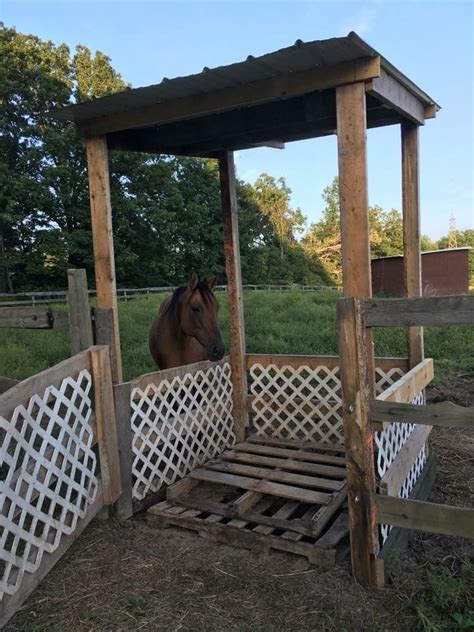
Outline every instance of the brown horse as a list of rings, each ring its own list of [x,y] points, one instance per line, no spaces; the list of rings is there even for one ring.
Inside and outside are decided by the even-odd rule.
[[[217,361],[224,356],[224,345],[217,321],[219,305],[212,291],[216,282],[216,278],[200,281],[196,273],[193,273],[187,286],[178,288],[168,297],[163,301],[151,327],[149,335],[149,347],[152,358],[161,369],[179,366],[205,360]]]

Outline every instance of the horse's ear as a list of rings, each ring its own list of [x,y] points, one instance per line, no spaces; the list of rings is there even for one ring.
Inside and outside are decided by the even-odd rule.
[[[190,279],[188,283],[188,288],[191,292],[194,291],[198,283],[199,279],[198,275],[194,272],[193,272]]]
[[[217,275],[214,275],[214,276],[207,280],[206,279],[206,283],[209,289],[211,290],[216,286],[217,282]]]

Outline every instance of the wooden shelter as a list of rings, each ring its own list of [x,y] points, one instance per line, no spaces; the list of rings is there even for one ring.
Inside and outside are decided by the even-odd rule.
[[[344,397],[342,407],[347,475],[347,492],[353,569],[358,580],[371,586],[380,581],[378,556],[379,543],[371,402],[376,395],[376,370],[409,372],[387,390],[379,409],[394,401],[412,401],[432,377],[432,361],[424,361],[422,327],[407,326],[408,361],[377,363],[374,357],[370,325],[364,319],[371,306],[360,300],[371,297],[370,252],[368,214],[366,129],[389,125],[401,125],[405,296],[421,297],[419,210],[419,128],[439,110],[436,102],[353,32],[346,37],[310,42],[297,41],[293,46],[259,57],[248,56],[246,61],[212,69],[206,67],[196,75],[163,80],[158,85],[130,90],[56,111],[56,118],[74,121],[84,140],[88,165],[98,306],[113,310],[113,382],[122,382],[107,153],[109,149],[211,157],[219,161],[229,313],[233,427],[231,433],[239,443],[247,437],[249,421],[247,370],[255,367],[286,371],[290,368],[319,371],[322,364],[329,375],[334,376],[338,359],[269,357],[262,359],[246,357],[233,151],[335,134],[338,142],[344,297],[339,307],[340,370]],[[324,483],[334,494],[318,494],[322,505],[308,528],[303,509],[291,545],[285,535],[291,510],[287,503],[270,521],[263,511],[248,513],[264,494],[277,494],[277,487],[284,498],[315,501],[316,495],[288,485],[297,475],[280,473],[284,459],[303,462],[307,475],[313,462],[340,463],[340,447],[298,443],[281,437],[297,437],[286,426],[286,435],[269,436],[266,444],[238,443],[235,449],[251,463],[264,456],[277,468],[263,475],[252,465],[234,464],[235,453],[224,452],[222,459],[200,469],[187,457],[187,478],[173,474],[172,482],[182,478],[168,489],[168,502],[154,517],[188,526],[227,541],[228,525],[241,530],[238,541],[247,542],[252,525],[259,520],[259,539],[279,525],[284,529],[281,537],[269,536],[265,545],[304,553],[307,546],[300,537],[322,533],[345,499],[338,491],[343,483]],[[142,415],[146,390],[153,381],[156,390],[172,388],[166,379],[180,376],[189,383],[190,374],[182,370],[156,378],[145,376],[118,388],[119,417],[130,403],[136,417]],[[419,432],[401,447],[406,470],[391,471],[384,484],[398,489],[415,466],[412,461],[421,454],[410,490],[425,460],[426,432]],[[247,491],[233,500],[201,504],[188,496],[199,481],[225,482]],[[122,462],[122,489],[130,488],[130,463]],[[295,399],[300,420],[309,414],[301,394]],[[280,404],[266,393],[260,403],[265,410]],[[124,450],[134,459],[127,437]],[[310,479],[308,475],[297,478],[299,486]],[[132,512],[132,492],[125,514]],[[166,467],[174,468],[182,455],[175,462],[167,461]],[[169,506],[179,495],[181,506]],[[130,416],[124,422],[130,435]],[[253,479],[240,476],[251,470]],[[134,444],[135,456],[140,448],[140,442]],[[148,482],[142,479],[140,484],[147,489]],[[228,522],[230,515],[242,518]],[[416,319],[404,324],[417,325]],[[227,515],[227,523],[218,522]]]

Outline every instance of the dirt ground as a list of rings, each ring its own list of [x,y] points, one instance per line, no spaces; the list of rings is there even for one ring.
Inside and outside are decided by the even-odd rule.
[[[199,631],[264,631],[294,630],[353,631],[382,630],[386,631],[474,629],[474,557],[473,544],[466,540],[426,534],[412,533],[408,552],[392,564],[392,581],[382,590],[367,591],[353,582],[348,562],[324,573],[310,566],[305,559],[284,553],[272,552],[265,555],[211,543],[190,532],[176,529],[159,530],[151,529],[139,515],[125,523],[94,521],[47,577],[9,624],[7,630],[49,631],[130,630]],[[446,428],[432,432],[432,447],[438,458],[438,476],[431,495],[432,501],[473,507],[474,485],[474,436],[472,432]],[[473,375],[456,378],[431,388],[429,395],[431,401],[446,399],[465,406],[474,404]],[[445,622],[429,618],[438,607],[454,609]],[[453,606],[449,605],[447,591],[455,591]],[[437,576],[443,577],[439,586],[435,581]],[[452,584],[462,574],[462,582]]]

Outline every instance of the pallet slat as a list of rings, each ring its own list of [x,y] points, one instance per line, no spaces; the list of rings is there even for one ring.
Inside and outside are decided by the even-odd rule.
[[[225,473],[211,471],[203,468],[199,468],[190,473],[190,477],[194,479],[233,486],[244,489],[251,490],[284,498],[299,500],[299,501],[317,504],[328,504],[332,495],[287,485]]]
[[[283,458],[269,457],[262,455],[250,454],[233,449],[222,453],[219,458],[222,459],[260,465],[271,466],[285,470],[296,471],[327,476],[341,479],[345,478],[346,472],[345,468],[332,466],[321,464],[310,463],[301,461],[296,461],[290,458],[286,459]]]
[[[273,446],[253,444],[248,442],[244,442],[234,446],[234,450],[243,451],[251,453],[280,457],[292,458],[296,460],[345,466],[345,458],[331,455],[321,454],[302,450],[285,448],[280,448]]]

